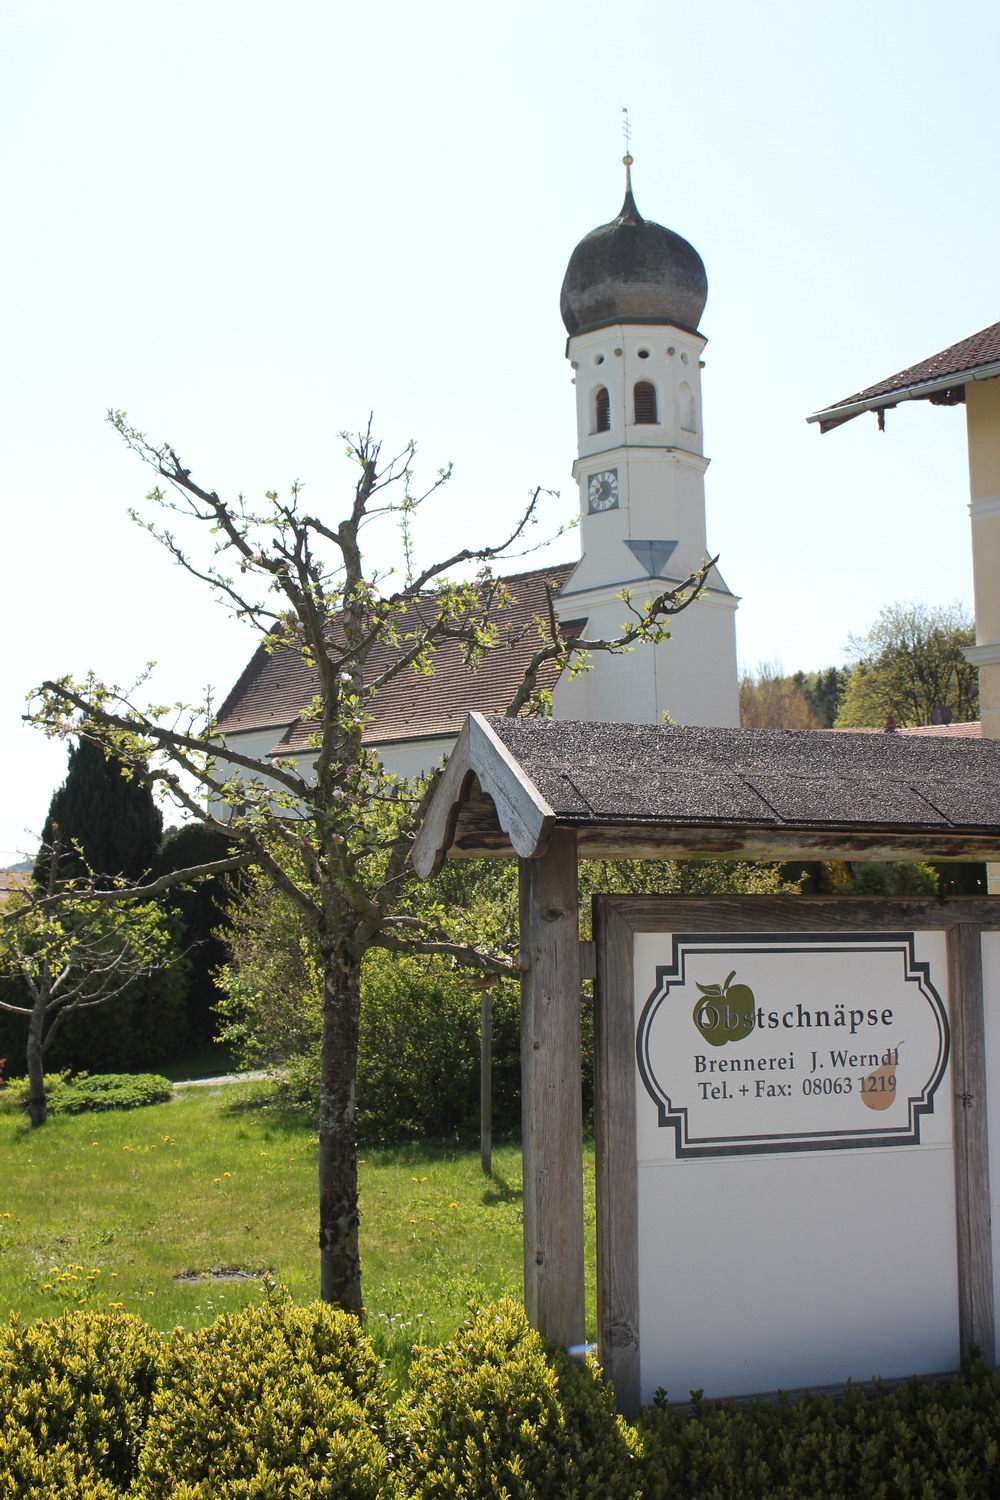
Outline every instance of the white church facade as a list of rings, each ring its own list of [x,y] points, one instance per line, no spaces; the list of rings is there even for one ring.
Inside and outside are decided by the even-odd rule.
[[[515,602],[503,615],[505,646],[488,654],[475,672],[466,667],[457,648],[439,650],[433,678],[401,675],[371,703],[366,739],[390,771],[407,777],[428,769],[450,751],[469,711],[503,714],[535,643],[525,631],[523,648],[510,648],[518,626],[546,616],[548,587],[554,590],[560,624],[591,639],[617,637],[628,614],[620,596],[627,591],[637,606],[682,582],[710,556],[706,530],[701,375],[705,339],[698,328],[708,292],[704,267],[694,247],[672,231],[640,217],[632,195],[628,157],[625,201],[617,218],[587,234],[572,253],[563,284],[561,306],[576,391],[578,446],[573,471],[580,493],[580,560],[511,576],[503,581]],[[592,668],[575,676],[551,674],[539,684],[552,691],[553,715],[562,719],[623,722],[735,727],[739,724],[735,630],[736,599],[713,566],[701,598],[670,622],[671,640],[616,655],[595,654]],[[299,717],[315,693],[311,677],[294,651],[259,649],[222,706],[217,727],[228,743],[257,759],[291,755],[307,762],[309,728]]]

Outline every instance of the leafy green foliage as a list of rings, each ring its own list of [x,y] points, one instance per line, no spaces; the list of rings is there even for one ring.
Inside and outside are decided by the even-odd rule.
[[[39,888],[47,888],[52,848],[61,841],[66,851],[64,875],[95,876],[100,883],[119,878],[135,882],[152,869],[162,834],[162,817],[147,783],[139,777],[125,774],[122,765],[91,740],[81,736],[70,748],[67,778],[52,797],[42,835],[42,849],[35,866],[34,877]]]
[[[268,1500],[293,1495],[299,1500],[376,1500],[397,1493],[381,1434],[388,1394],[375,1353],[356,1319],[318,1303],[299,1309],[286,1296],[272,1296],[265,1305],[222,1316],[205,1330],[175,1336],[166,1353],[161,1383],[143,1446],[136,1493],[143,1500]]]
[[[967,1374],[940,1385],[911,1381],[893,1390],[878,1384],[872,1392],[851,1387],[842,1401],[807,1394],[777,1403],[753,1402],[744,1410],[695,1398],[690,1413],[663,1407],[644,1412],[637,1426],[642,1452],[643,1496],[686,1496],[697,1500],[798,1500],[804,1496],[823,1496],[825,1500],[930,1500],[942,1496],[986,1500],[996,1494],[1000,1477],[1000,1379],[978,1359]]]
[[[1000,1378],[977,1356],[964,1374],[943,1382],[848,1388],[841,1399],[810,1395],[736,1407],[695,1396],[688,1408],[667,1407],[662,1397],[632,1425],[621,1420],[594,1364],[576,1365],[529,1328],[522,1309],[508,1298],[472,1312],[456,1335],[440,1346],[414,1348],[408,1387],[399,1400],[358,1320],[319,1304],[301,1307],[270,1286],[261,1303],[221,1317],[194,1333],[159,1334],[121,1311],[80,1310],[29,1326],[14,1316],[0,1332],[0,1500],[331,1500],[675,1500],[800,1500],[807,1495],[832,1500],[991,1500],[1000,1488]]]
[[[172,1085],[166,1078],[153,1074],[94,1075],[81,1074],[71,1078],[64,1072],[46,1079],[49,1114],[75,1114],[133,1109],[165,1102],[171,1097]],[[4,1112],[27,1108],[29,1079],[11,1079],[0,1096]]]
[[[890,717],[897,727],[930,725],[934,708],[947,708],[956,722],[975,720],[978,714],[978,671],[965,660],[962,649],[975,644],[974,626],[964,607],[957,603],[948,606],[934,607],[916,603],[891,605],[884,608],[866,635],[849,637],[848,650],[854,663],[836,720],[836,728],[884,727]]]
[[[819,728],[833,728],[850,676],[851,668],[831,666],[825,669],[809,672],[797,671],[791,679],[800,689]]]
[[[83,1310],[27,1326],[14,1316],[0,1331],[0,1389],[5,1394],[0,1415],[0,1497],[21,1500],[28,1496],[74,1496],[81,1500],[101,1500],[124,1493],[135,1473],[140,1439],[147,1422],[163,1359],[161,1340],[143,1321],[120,1312],[99,1313]]]
[[[640,1493],[627,1427],[616,1417],[610,1395],[592,1366],[577,1368],[562,1350],[551,1350],[527,1322],[522,1308],[507,1298],[475,1313],[452,1341],[438,1349],[418,1348],[410,1368],[410,1390],[390,1414],[407,1473],[405,1494],[420,1500],[477,1500],[494,1495],[523,1500],[563,1500],[569,1496],[599,1500],[631,1500]]]
[[[28,1075],[33,1083],[29,1108],[34,1126],[45,1120],[44,1060],[50,1067],[54,1061],[51,1044],[68,1022],[88,1023],[94,1010],[121,1001],[115,1016],[106,1020],[122,1063],[127,1068],[142,1025],[127,1026],[156,994],[145,986],[167,970],[177,987],[183,984],[183,968],[176,959],[170,925],[155,903],[120,903],[103,899],[107,894],[73,879],[61,882],[55,864],[50,872],[50,889],[71,898],[62,907],[37,904],[26,894],[9,900],[0,929],[0,974],[18,982],[17,988],[0,991],[0,1012],[20,1021]],[[173,1039],[169,1005],[157,1016],[148,1008],[144,1018],[148,1026],[157,1024],[161,1042]],[[179,1005],[181,991],[166,984],[166,995]]]

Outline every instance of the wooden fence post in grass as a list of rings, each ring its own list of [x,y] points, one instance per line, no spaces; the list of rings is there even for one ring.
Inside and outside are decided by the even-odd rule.
[[[492,1040],[492,1013],[490,989],[484,986],[481,991],[480,1001],[481,1011],[481,1098],[480,1102],[481,1116],[481,1169],[484,1174],[489,1175],[492,1169],[492,1097],[491,1074]]]

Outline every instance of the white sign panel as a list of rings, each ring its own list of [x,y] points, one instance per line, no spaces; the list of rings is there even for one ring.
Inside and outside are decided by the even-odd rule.
[[[656,1107],[659,1125],[674,1130],[676,1159],[734,1155],[920,1145],[922,1121],[931,1111],[950,1056],[947,1012],[926,962],[917,958],[913,934],[783,934],[665,934],[666,962],[656,963],[655,984],[638,1017],[636,1055],[642,1085]]]
[[[695,1388],[720,1396],[953,1369],[959,1362],[958,1281],[947,939],[943,930],[755,931],[632,929],[632,1009],[621,1044],[630,1050],[635,1104],[634,1151],[639,1391],[647,1403],[661,1387],[676,1401]],[[734,1265],[753,1268],[749,1284]]]

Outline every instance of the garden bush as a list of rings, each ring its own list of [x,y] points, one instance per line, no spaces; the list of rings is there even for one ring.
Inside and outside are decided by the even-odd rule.
[[[5,1499],[45,1496],[100,1500],[123,1493],[135,1474],[139,1448],[164,1354],[159,1336],[139,1319],[120,1312],[98,1313],[76,1309],[56,1319],[27,1326],[15,1315],[0,1331],[0,1495]]]
[[[271,1290],[264,1305],[225,1315],[198,1332],[158,1335],[132,1315],[78,1310],[28,1327],[15,1316],[0,1332],[0,1500],[316,1500],[694,1500],[989,1500],[1000,1492],[1000,1378],[980,1359],[948,1382],[848,1390],[842,1399],[808,1395],[740,1407],[694,1398],[689,1410],[654,1405],[633,1426],[620,1419],[594,1365],[576,1365],[529,1328],[522,1308],[507,1299],[473,1313],[456,1337],[440,1347],[415,1349],[408,1390],[397,1400],[369,1340],[356,1320],[321,1303],[303,1309]]]
[[[741,1409],[696,1398],[689,1413],[663,1407],[643,1412],[638,1424],[644,1497],[683,1495],[698,1500],[798,1500],[807,1495],[832,1500],[989,1500],[1000,1492],[1000,1378],[977,1358],[966,1373],[940,1385],[913,1380],[892,1389],[877,1382],[873,1390],[850,1387],[842,1400],[807,1394],[775,1403],[760,1401]]]
[[[48,1114],[53,1115],[133,1109],[168,1101],[173,1091],[171,1082],[159,1074],[117,1074],[92,1076],[82,1073],[72,1077],[64,1072],[45,1077]],[[27,1109],[30,1082],[26,1077],[11,1080],[0,1094],[0,1109],[9,1112]]]
[[[246,1308],[193,1333],[176,1335],[168,1350],[139,1469],[136,1495],[143,1500],[279,1500],[386,1500],[399,1492],[382,1437],[388,1391],[378,1358],[357,1320],[320,1302],[300,1309],[285,1295],[272,1295],[265,1306]]]
[[[552,1351],[529,1325],[522,1307],[507,1298],[474,1314],[453,1341],[437,1349],[418,1348],[410,1369],[411,1391],[393,1408],[392,1419],[405,1469],[405,1494],[417,1500],[480,1500],[491,1495],[517,1500],[585,1500],[638,1500],[640,1492],[628,1426],[615,1415],[611,1397],[593,1366],[576,1366],[562,1350]]]

